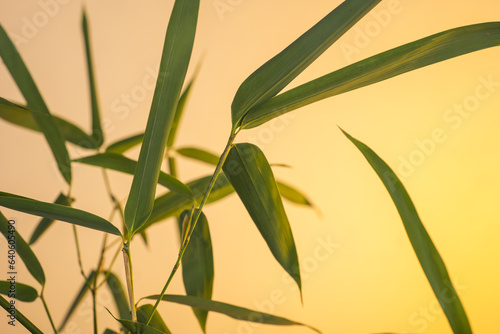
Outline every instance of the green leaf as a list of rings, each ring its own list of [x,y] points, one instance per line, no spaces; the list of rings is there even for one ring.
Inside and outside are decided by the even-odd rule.
[[[295,188],[291,186],[280,181],[277,181],[277,185],[280,193],[282,197],[296,204],[314,207],[314,206],[310,200],[301,192]]]
[[[109,153],[114,153],[121,154],[135,146],[139,145],[143,140],[144,136],[144,133],[140,133],[123,139],[115,142],[111,144],[106,148],[106,152]]]
[[[253,128],[283,114],[323,99],[376,83],[416,69],[455,57],[483,49],[500,45],[500,22],[485,23],[461,27],[441,32],[387,51],[355,63],[292,89],[277,96],[256,107],[248,112],[240,127],[244,128]]]
[[[27,302],[33,302],[38,298],[38,294],[37,290],[32,287],[15,281],[15,279],[12,281],[0,281],[0,293],[10,297],[12,299],[16,299],[20,301]],[[9,275],[7,271],[7,278],[9,278]]]
[[[119,333],[114,331],[110,329],[106,329],[103,334],[119,334]]]
[[[162,332],[170,334],[171,333],[162,318],[156,310],[155,312],[152,319],[149,324],[149,326],[161,331]],[[138,322],[145,324],[148,320],[150,315],[153,310],[153,305],[149,304],[145,304],[138,308],[137,309],[137,316]]]
[[[82,28],[84,39],[86,55],[87,67],[89,82],[92,116],[92,137],[97,147],[101,146],[104,140],[104,134],[102,129],[99,109],[95,79],[94,74],[93,63],[91,53],[90,41],[89,34],[88,24],[85,9],[82,14]]]
[[[223,166],[224,173],[242,201],[272,253],[276,259],[295,281],[301,291],[301,281],[298,258],[294,240],[287,216],[285,212],[272,170],[262,151],[257,146],[246,143],[233,145]]]
[[[33,112],[32,114],[38,126],[43,133],[51,149],[60,171],[66,182],[71,185],[71,168],[69,155],[65,145],[65,141],[61,132],[50,113],[33,79],[16,48],[1,25],[0,26],[0,55],[26,101],[29,109],[40,111],[40,113]]]
[[[179,100],[174,117],[170,131],[167,141],[167,147],[172,147],[174,143],[179,125],[181,118],[185,108],[186,102],[189,96],[192,87],[197,75],[196,72],[194,76],[190,81],[180,96]]]
[[[89,165],[110,169],[133,175],[136,170],[137,162],[122,155],[114,153],[102,153],[91,156],[75,159],[74,162],[83,163]],[[158,181],[159,184],[171,190],[184,196],[189,199],[193,199],[194,196],[190,188],[174,177],[161,171],[160,170]]]
[[[12,321],[16,321],[14,324],[17,324],[17,320],[21,324],[31,333],[36,334],[43,334],[43,332],[36,327],[30,320],[21,313],[17,307],[14,309],[10,302],[1,296],[0,297],[0,306],[6,310],[9,314],[7,316],[7,320],[3,319],[8,322]]]
[[[185,290],[187,295],[208,299],[212,298],[214,278],[214,272],[213,251],[208,222],[206,217],[202,211],[182,259],[182,273]],[[205,309],[192,308],[203,331],[206,332],[206,324],[208,313]],[[189,211],[184,211],[179,218],[179,231],[181,231],[181,243],[183,237],[182,233],[183,229],[182,223],[186,217],[189,217]]]
[[[200,161],[212,165],[216,166],[218,164],[219,158],[219,157],[214,154],[202,149],[193,147],[183,147],[185,148],[180,148],[176,150],[179,154],[185,157]]]
[[[158,330],[154,328],[141,323],[133,323],[135,322],[129,320],[119,319],[113,316],[111,312],[108,311],[112,317],[119,322],[128,330],[133,334],[171,334],[168,332],[163,332]]]
[[[110,272],[106,282],[111,292],[119,313],[119,317],[123,319],[131,319],[131,314],[129,306],[129,302],[126,293],[120,280],[117,276]]]
[[[249,110],[279,93],[284,88],[358,21],[380,2],[380,0],[346,0],[281,52],[268,61],[248,77],[240,86],[235,96],[231,107],[233,131],[239,126],[241,121]]]
[[[24,128],[39,132],[41,131],[32,114],[36,113],[43,115],[41,112],[29,109],[23,106],[18,105],[4,99],[0,98],[0,117],[6,121]],[[94,149],[98,148],[93,138],[88,135],[81,129],[75,125],[63,119],[56,116],[52,116],[55,122],[61,131],[65,140],[80,147],[87,149]]]
[[[0,231],[4,236],[7,240],[8,245],[9,249],[14,249],[11,247],[14,247],[16,254],[22,259],[31,275],[44,287],[45,281],[45,277],[43,269],[41,265],[36,256],[28,244],[17,231],[16,228],[15,223],[9,224],[16,221],[9,221],[0,211]]]
[[[42,218],[32,234],[30,239],[29,242],[30,245],[34,244],[41,236],[55,221],[54,219],[44,218]],[[56,204],[60,204],[66,206],[70,206],[71,204],[69,199],[62,193],[60,193],[56,199],[54,203]]]
[[[347,137],[362,153],[379,177],[389,193],[398,211],[411,244],[426,276],[443,310],[454,333],[459,334],[471,334],[472,331],[464,309],[460,301],[458,294],[453,286],[445,265],[443,261],[421,221],[414,205],[409,195],[401,182],[396,175],[386,163],[373,151],[366,145],[352,137],[342,130]]]
[[[62,332],[71,317],[80,304],[83,300],[88,291],[90,291],[90,285],[93,280],[94,280],[96,273],[95,271],[92,271],[88,277],[88,280],[85,281],[74,299],[58,329],[59,332]]]
[[[102,218],[87,212],[73,208],[57,204],[43,202],[3,192],[0,192],[0,206],[23,212],[30,214],[48,218],[67,222],[96,230],[113,234],[118,236],[122,236],[120,232],[116,227],[106,220]]]
[[[172,124],[191,55],[195,35],[199,5],[199,0],[176,0],[168,25],[160,67],[160,71],[157,82],[143,142],[138,160],[138,164],[125,209],[125,223],[130,232],[129,238],[147,221],[152,212],[158,178],[168,135]]]
[[[224,314],[235,319],[271,325],[290,326],[294,325],[305,326],[319,333],[322,333],[313,327],[308,325],[265,313],[252,310],[236,306],[229,304],[211,300],[189,296],[173,295],[164,295],[162,300],[199,308],[218,313]],[[161,296],[157,295],[149,296],[144,299],[148,299],[156,300]]]

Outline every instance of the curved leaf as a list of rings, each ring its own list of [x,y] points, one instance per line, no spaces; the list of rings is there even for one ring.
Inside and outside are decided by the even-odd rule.
[[[202,149],[193,147],[186,147],[182,148],[176,149],[177,153],[185,157],[200,161],[212,165],[216,166],[218,164],[219,158],[219,157],[214,154]]]
[[[83,300],[85,296],[90,289],[90,285],[93,280],[94,280],[96,273],[95,271],[92,271],[88,277],[88,280],[85,281],[76,296],[68,310],[60,325],[58,329],[59,332],[63,332],[62,331],[73,314]]]
[[[473,334],[467,317],[458,295],[452,283],[444,263],[421,221],[409,195],[401,182],[396,175],[386,163],[374,152],[369,147],[352,137],[342,130],[347,137],[362,153],[381,180],[389,193],[398,211],[411,244],[415,252],[425,274],[443,310],[454,333],[459,334]]]
[[[168,328],[162,318],[156,310],[149,324],[149,326],[159,330],[164,333],[171,334],[170,330]],[[149,304],[145,304],[137,308],[137,316],[138,322],[145,324],[149,318],[150,315],[153,310],[153,305]]]
[[[291,186],[280,181],[276,181],[280,193],[282,197],[296,204],[314,207],[314,206],[311,201],[307,198],[308,197],[295,188]]]
[[[133,147],[138,145],[142,142],[144,137],[144,133],[140,133],[140,134],[133,135],[129,137],[122,139],[111,144],[106,148],[106,152],[111,153],[115,153],[119,154],[123,153]]]
[[[0,294],[8,296],[12,299],[16,299],[20,301],[27,302],[33,302],[38,298],[38,294],[37,290],[30,286],[18,282],[14,281],[0,281]]]
[[[32,234],[29,243],[31,245],[35,243],[48,228],[52,225],[55,220],[47,218],[42,218]],[[64,205],[69,207],[71,203],[69,199],[62,193],[60,193],[56,199],[54,203]]]
[[[125,319],[130,319],[131,315],[128,298],[126,294],[122,284],[120,280],[117,276],[110,272],[106,282],[111,292],[119,313],[120,318]]]
[[[15,311],[13,311],[12,306],[9,301],[8,301],[0,295],[0,306],[6,310],[9,314],[8,316],[7,314],[7,321],[14,321],[14,319],[17,321],[25,327],[30,333],[37,334],[43,334],[43,332],[37,327],[25,316],[16,308]],[[13,319],[9,316],[13,314],[10,312],[16,312],[15,313],[15,318]]]
[[[245,142],[232,147],[223,166],[224,173],[242,201],[272,253],[276,259],[295,281],[301,291],[301,281],[298,258],[294,240],[287,216],[285,212],[272,170],[263,153],[257,146]]]

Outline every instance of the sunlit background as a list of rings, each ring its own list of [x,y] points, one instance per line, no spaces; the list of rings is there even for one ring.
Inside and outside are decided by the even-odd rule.
[[[445,261],[466,310],[475,333],[498,333],[500,300],[499,238],[500,140],[500,85],[499,48],[492,48],[447,61],[305,107],[258,128],[242,132],[236,141],[257,143],[271,163],[285,163],[293,168],[274,168],[276,177],[304,191],[321,212],[286,204],[302,267],[304,305],[295,287],[272,256],[236,194],[206,208],[214,246],[215,266],[214,299],[274,314],[315,326],[324,333],[358,334],[383,332],[439,334],[452,333],[412,250],[399,217],[383,185],[357,149],[340,133],[339,126],[371,147],[398,173],[408,190],[427,229]],[[152,97],[151,83],[158,67],[165,31],[173,0],[121,1],[74,0],[0,1],[0,22],[16,42],[52,113],[90,129],[90,110],[80,18],[83,5],[88,12],[106,144],[144,130]],[[246,77],[338,5],[342,1],[238,0],[202,0],[196,43],[188,78],[198,64],[202,65],[179,131],[177,146],[200,146],[220,155],[230,131],[230,105],[237,88]],[[499,20],[500,3],[492,0],[465,1],[384,0],[291,84],[297,85],[382,51],[446,29],[475,23]],[[0,120],[0,190],[50,202],[67,189],[43,137]],[[45,295],[57,325],[83,283],[79,270],[71,225],[57,222],[33,247],[47,275]],[[149,248],[138,238],[132,245],[136,297],[159,293],[174,263],[178,249],[177,232],[171,219],[149,229]],[[75,164],[72,194],[76,199],[74,206],[108,218],[111,208],[99,169]],[[211,312],[208,321],[208,334],[313,333],[305,327],[281,327],[245,323]],[[173,333],[202,333],[189,307],[163,303],[159,311]],[[103,234],[78,227],[84,268],[88,271],[96,267]],[[87,295],[64,334],[91,333],[91,299]],[[18,303],[18,308],[46,333],[51,331],[40,300],[30,304]],[[99,330],[119,327],[103,306],[116,313],[109,293],[104,287],[99,296]],[[0,96],[23,104],[23,99],[3,63],[0,67]],[[23,238],[28,240],[39,218],[1,208],[3,213],[14,220]],[[180,159],[180,179],[186,181],[212,173],[211,167]],[[110,172],[112,187],[125,204],[132,177]],[[5,316],[0,318],[0,332],[26,333],[20,324],[12,329]],[[40,287],[20,263],[17,281]],[[4,277],[7,267],[6,241],[0,240],[0,267]],[[180,274],[169,287],[169,293],[184,293]],[[93,153],[69,145],[72,159]],[[121,258],[112,270],[123,278]],[[136,158],[138,150],[131,150],[128,155]]]

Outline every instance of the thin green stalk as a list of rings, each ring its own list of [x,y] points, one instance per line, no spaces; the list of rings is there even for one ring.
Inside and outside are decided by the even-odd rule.
[[[102,266],[104,261],[104,257],[108,236],[108,234],[104,234],[103,242],[99,259],[96,269],[96,275],[94,275],[93,281],[91,287],[92,296],[93,302],[93,316],[94,330],[94,334],[98,334],[97,311],[97,301],[96,297],[98,289],[97,282],[98,277]]]
[[[77,253],[77,258],[80,270],[81,273],[85,280],[88,281],[88,277],[85,274],[83,267],[80,248],[78,235],[77,230],[75,225],[72,225],[75,242]]]
[[[121,250],[121,247],[119,247],[115,253],[111,262],[108,269],[105,272],[104,278],[102,281],[96,288],[100,288],[103,284],[105,284],[108,278],[111,273],[112,267],[113,267],[115,262],[119,255]]]
[[[95,288],[91,289],[91,290],[93,305],[93,318],[94,334],[98,334],[97,317],[97,303],[96,296],[97,292]],[[99,275],[97,274],[94,276],[96,277]]]
[[[174,157],[168,157],[168,161],[169,171],[170,175],[177,177],[177,166],[176,161]]]
[[[131,316],[133,322],[137,322],[137,321],[134,292],[133,282],[133,278],[132,263],[130,255],[130,246],[128,242],[125,242],[123,246],[123,251],[125,271],[126,277],[127,287],[128,291]]]
[[[40,298],[42,302],[47,315],[51,325],[53,329],[55,334],[57,334],[58,333],[56,327],[54,323],[50,312],[48,306],[44,297],[44,287],[42,287],[42,290],[40,294]]]

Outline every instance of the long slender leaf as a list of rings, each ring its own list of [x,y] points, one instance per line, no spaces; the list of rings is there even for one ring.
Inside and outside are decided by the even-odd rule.
[[[189,96],[194,82],[196,78],[197,72],[189,82],[184,90],[180,96],[179,100],[174,117],[167,141],[167,147],[172,147],[175,141],[176,136],[180,121],[184,111],[186,104],[186,102]]]
[[[135,146],[139,145],[143,141],[144,137],[144,133],[140,133],[140,134],[133,135],[129,137],[122,139],[111,144],[106,148],[106,152],[110,153],[114,153],[121,154]]]
[[[235,144],[230,151],[223,167],[224,173],[240,198],[275,258],[295,281],[301,291],[301,281],[298,258],[295,244],[287,216],[285,212],[272,170],[263,153],[257,146],[246,143]]]
[[[45,281],[45,277],[43,269],[41,265],[36,256],[28,244],[17,231],[14,224],[9,224],[9,220],[0,212],[0,231],[8,241],[9,249],[12,249],[13,246],[17,255],[22,259],[31,275],[44,287]]]
[[[85,164],[114,170],[133,175],[137,166],[137,162],[122,155],[114,153],[102,153],[91,156],[75,159],[74,162],[83,163]],[[159,184],[171,190],[184,196],[189,199],[193,199],[194,196],[190,188],[174,177],[161,171],[160,170],[158,181]]]
[[[162,299],[164,301],[172,302],[202,309],[223,314],[224,314],[235,319],[271,325],[290,326],[294,325],[305,326],[319,333],[322,333],[320,331],[311,326],[284,318],[257,311],[244,308],[225,303],[191,296],[173,295],[164,295]],[[161,296],[157,295],[144,297],[148,299],[156,300]]]
[[[119,333],[110,329],[106,329],[103,333],[104,334],[119,334]]]
[[[119,322],[128,330],[133,334],[171,334],[168,332],[163,332],[156,329],[152,327],[146,325],[142,323],[137,323],[130,320],[120,319],[114,317],[112,313],[108,311],[112,317]]]
[[[467,316],[456,291],[453,286],[444,262],[421,221],[414,205],[409,195],[401,182],[389,166],[372,150],[366,145],[352,137],[342,130],[347,137],[362,153],[381,180],[389,193],[398,211],[411,244],[426,276],[445,314],[452,329],[455,334],[471,334],[472,332]]]
[[[7,317],[7,323],[12,322],[13,326],[17,324],[17,321],[25,327],[30,333],[37,334],[43,334],[43,332],[36,326],[25,316],[21,313],[17,307],[12,306],[10,302],[5,299],[4,297],[0,296],[0,306],[6,310],[10,314]]]
[[[149,324],[149,326],[154,328],[162,332],[169,334],[171,333],[162,318],[156,310]],[[153,305],[149,304],[145,304],[137,308],[137,316],[138,322],[143,323],[143,324],[147,322],[151,313],[153,310]]]
[[[112,273],[110,273],[108,277],[106,282],[112,294],[114,300],[117,307],[120,318],[125,319],[131,319],[131,314],[128,299],[122,284],[120,280],[117,276]]]
[[[285,92],[269,100],[249,111],[241,124],[241,128],[252,128],[260,125],[278,116],[317,101],[379,82],[410,71],[462,55],[487,48],[500,45],[500,22],[494,22],[471,25],[457,28],[438,33],[422,39],[406,44],[355,63]]]
[[[60,171],[67,184],[71,184],[71,168],[69,155],[65,145],[65,141],[61,132],[50,113],[29,71],[13,43],[2,26],[0,24],[0,55],[14,80],[25,99],[30,110],[37,110],[42,113],[32,113],[33,116],[44,135],[51,149]]]
[[[381,1],[379,0],[346,0],[281,52],[264,64],[247,78],[240,86],[235,96],[231,107],[233,130],[237,128],[245,115],[250,109],[276,95],[357,22]]]
[[[293,203],[301,205],[309,206],[310,207],[314,207],[314,206],[311,201],[307,198],[307,196],[297,189],[291,186],[280,181],[276,181],[280,193],[282,197]]]
[[[30,239],[29,242],[30,245],[34,244],[41,236],[55,221],[54,219],[44,218],[42,218],[32,234]],[[60,193],[54,202],[56,204],[64,205],[66,206],[70,206],[71,202],[71,201],[67,196],[62,193]]]
[[[28,285],[17,282],[16,283],[15,279],[12,281],[0,281],[0,294],[3,294],[17,300],[25,302],[33,302],[38,298],[38,294],[37,290],[32,287]]]
[[[139,157],[138,164],[125,209],[125,222],[131,237],[148,219],[152,213],[156,187],[168,135],[172,124],[191,55],[197,23],[197,19],[199,7],[199,0],[176,0],[168,25],[160,67],[160,73],[158,77],[144,139]]]
[[[190,241],[182,259],[182,273],[185,290],[187,295],[211,300],[212,296],[214,279],[214,267],[212,243],[207,219],[202,211],[191,237]],[[196,308],[192,308],[203,331],[206,332],[206,323],[208,315],[208,311]],[[181,232],[181,241],[183,237],[182,233],[183,229],[182,225],[184,218],[189,215],[189,211],[184,211],[179,218],[179,229]]]
[[[182,148],[176,149],[177,153],[178,153],[183,156],[189,158],[199,161],[204,162],[208,164],[216,166],[218,164],[219,158],[219,157],[214,154],[203,149],[198,148],[194,147],[186,147]]]
[[[116,227],[106,220],[90,213],[77,209],[57,204],[43,202],[7,193],[0,192],[0,206],[34,215],[67,222],[96,230],[113,234],[121,237],[120,231]]]

